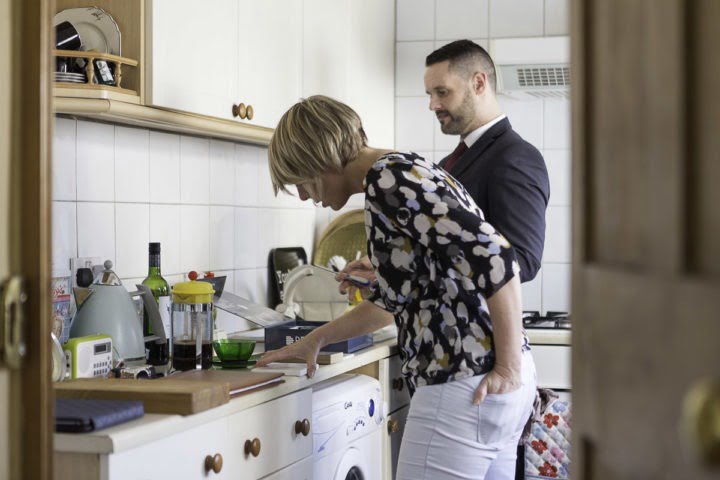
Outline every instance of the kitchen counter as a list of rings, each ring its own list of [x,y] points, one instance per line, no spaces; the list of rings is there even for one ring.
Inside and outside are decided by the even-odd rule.
[[[80,434],[54,433],[54,448],[56,453],[64,452],[102,454],[112,454],[131,449],[210,422],[306,388],[333,377],[368,365],[395,354],[397,350],[395,339],[383,336],[372,346],[347,356],[343,361],[333,364],[319,366],[313,378],[289,376],[283,376],[284,382],[277,386],[232,398],[227,404],[189,416],[161,414],[146,414],[142,418],[95,432]]]

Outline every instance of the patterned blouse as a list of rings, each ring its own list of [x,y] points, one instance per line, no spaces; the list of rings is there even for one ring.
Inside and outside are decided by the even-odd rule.
[[[486,300],[519,272],[514,252],[507,240],[484,220],[484,215],[463,187],[445,171],[413,153],[393,153],[382,156],[372,167],[365,177],[365,221],[370,259],[377,272],[378,286],[369,300],[393,314],[398,328],[398,339],[404,372],[411,394],[419,386],[442,383],[488,372],[494,365],[493,333]],[[528,349],[527,339],[524,334],[521,349]]]

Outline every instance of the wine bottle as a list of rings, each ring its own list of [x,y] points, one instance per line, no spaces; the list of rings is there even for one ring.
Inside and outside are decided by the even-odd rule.
[[[148,352],[148,362],[152,365],[166,365],[169,360],[169,343],[171,338],[170,321],[170,290],[167,281],[161,276],[161,243],[152,241],[149,245],[149,261],[148,274],[142,283],[149,287],[158,305],[162,322],[165,330],[165,335],[168,340],[165,344],[159,344],[154,341],[150,341],[146,345]],[[153,335],[152,325],[146,313],[143,319],[143,330],[145,336]]]

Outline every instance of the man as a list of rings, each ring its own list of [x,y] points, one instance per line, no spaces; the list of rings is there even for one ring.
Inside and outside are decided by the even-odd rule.
[[[526,282],[534,279],[541,265],[545,234],[545,213],[550,194],[547,170],[541,153],[516,133],[501,110],[496,98],[496,74],[493,61],[485,49],[469,40],[459,40],[446,45],[433,52],[426,58],[425,87],[430,99],[429,107],[439,120],[443,133],[460,136],[461,141],[453,153],[441,161],[440,165],[463,184],[485,215],[485,219],[507,238],[513,247],[520,267],[521,282]],[[369,261],[365,258],[348,264],[343,272],[374,278]],[[342,282],[340,289],[353,295],[356,288],[347,282]],[[345,276],[341,273],[337,278],[341,281]]]

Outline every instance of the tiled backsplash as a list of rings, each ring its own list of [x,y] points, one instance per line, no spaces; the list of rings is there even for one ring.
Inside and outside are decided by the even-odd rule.
[[[453,40],[470,38],[487,49],[491,38],[508,37],[537,37],[569,34],[568,15],[568,0],[397,0],[396,59],[396,148],[415,151],[438,162],[455,148],[460,138],[442,134],[437,121],[428,108],[428,98],[424,91],[423,78],[425,57],[433,50]],[[546,241],[542,268],[535,280],[523,285],[523,301],[525,310],[569,310],[570,262],[570,110],[568,100],[519,101],[499,96],[500,102],[514,129],[542,152],[546,161],[550,178],[551,196],[547,214]]]
[[[162,245],[162,273],[171,284],[180,281],[187,272],[212,270],[219,275],[227,275],[226,288],[261,303],[266,302],[268,252],[272,247],[303,246],[309,254],[314,241],[315,206],[286,195],[274,197],[267,167],[267,150],[261,147],[66,118],[56,118],[53,155],[53,268],[56,275],[68,275],[68,258],[78,256],[94,256],[112,260],[126,287],[142,281],[147,272],[148,242],[159,241]]]

